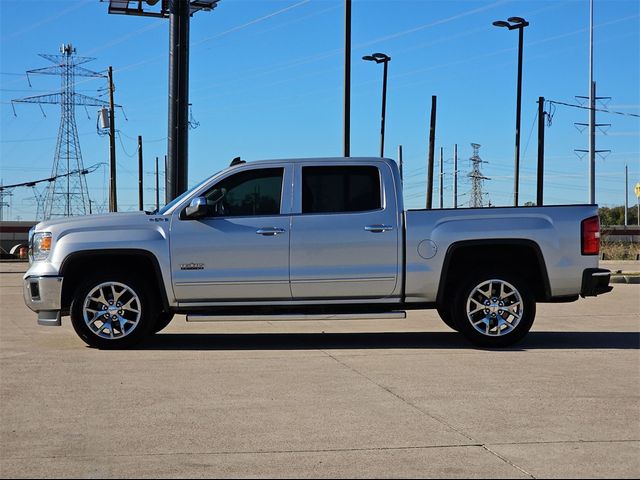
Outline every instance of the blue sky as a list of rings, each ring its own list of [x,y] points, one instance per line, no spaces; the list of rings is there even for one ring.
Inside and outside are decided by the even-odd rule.
[[[405,203],[410,209],[424,206],[431,94],[438,97],[436,152],[444,147],[444,207],[452,205],[453,145],[459,144],[459,204],[468,203],[470,142],[480,143],[486,192],[493,206],[512,203],[517,33],[491,26],[492,21],[515,16],[525,17],[531,25],[525,29],[520,203],[535,199],[537,97],[576,104],[575,95],[587,95],[589,3],[585,0],[563,1],[354,0],[352,43],[352,156],[378,155],[382,66],[360,60],[363,55],[380,51],[390,55],[387,113],[386,156],[396,158],[397,146],[403,144],[405,167]],[[190,131],[189,185],[225,167],[235,155],[247,160],[342,155],[343,55],[343,0],[221,0],[217,10],[197,13],[191,23],[190,101],[194,118],[201,125]],[[113,65],[117,103],[123,105],[126,118],[118,112],[118,190],[120,210],[137,209],[137,135],[143,135],[145,160],[145,207],[154,206],[153,175],[155,156],[163,158],[167,147],[168,20],[107,14],[107,3],[94,0],[3,0],[0,4],[0,123],[0,175],[5,185],[50,176],[60,113],[55,105],[44,105],[45,118],[37,105],[17,104],[15,117],[9,100],[59,90],[58,77],[32,75],[30,88],[23,71],[50,65],[39,53],[57,53],[61,43],[73,43],[79,55],[97,58],[84,66],[100,72]],[[640,112],[640,2],[633,0],[595,0],[595,77],[599,95],[613,97],[604,108],[638,116]],[[552,204],[586,203],[588,160],[576,157],[574,148],[587,148],[587,134],[576,129],[573,122],[587,122],[587,110],[556,106],[552,126],[546,129],[545,202]],[[613,151],[605,158],[597,158],[597,203],[616,206],[624,203],[624,164],[629,164],[629,202],[634,205],[633,185],[640,180],[640,121],[637,117],[601,113],[597,122],[613,124],[606,134],[599,132],[596,147]],[[96,107],[77,107],[76,118],[85,167],[109,162],[108,138],[96,134]],[[35,212],[32,189],[16,189],[4,217],[30,219]],[[104,165],[88,176],[90,194],[98,210],[106,204],[108,173]],[[103,80],[77,78],[77,92],[97,96],[107,83]],[[439,205],[436,180],[433,205]]]

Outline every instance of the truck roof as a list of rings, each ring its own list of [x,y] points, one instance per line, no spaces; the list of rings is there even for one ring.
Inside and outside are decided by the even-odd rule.
[[[340,162],[342,161],[354,163],[369,163],[375,161],[382,161],[386,163],[395,163],[395,160],[389,158],[373,157],[310,157],[308,158],[297,158],[275,159],[270,159],[251,161],[244,163],[239,163],[232,166],[235,167],[253,165],[257,165],[289,163],[296,163],[319,162],[325,161],[330,162]]]

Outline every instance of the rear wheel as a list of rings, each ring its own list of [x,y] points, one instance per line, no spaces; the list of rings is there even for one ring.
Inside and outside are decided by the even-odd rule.
[[[125,274],[114,272],[95,275],[82,283],[77,289],[72,300],[70,312],[73,327],[82,340],[90,346],[102,349],[118,349],[131,347],[146,337],[151,331],[157,315],[157,307],[151,302],[149,293],[144,283],[135,277]]]
[[[536,305],[533,295],[525,282],[517,276],[500,272],[475,275],[457,291],[452,309],[453,319],[459,331],[477,345],[489,347],[503,347],[511,345],[522,339],[529,331],[535,318]]]

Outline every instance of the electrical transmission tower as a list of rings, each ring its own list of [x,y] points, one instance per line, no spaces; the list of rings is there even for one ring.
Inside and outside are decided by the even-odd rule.
[[[4,217],[4,209],[5,207],[9,208],[10,207],[10,203],[5,201],[5,198],[10,198],[13,194],[13,193],[2,188],[2,180],[0,180],[0,221],[2,221]]]
[[[54,66],[46,67],[27,71],[27,75],[34,74],[59,75],[63,84],[60,92],[17,99],[11,101],[17,103],[60,104],[61,108],[61,117],[51,177],[53,179],[48,186],[44,205],[43,219],[59,216],[85,215],[89,213],[89,199],[78,135],[75,117],[75,109],[76,105],[108,107],[108,102],[81,94],[75,92],[75,76],[106,78],[105,74],[89,70],[79,66],[95,59],[90,57],[76,57],[76,49],[70,44],[63,44],[60,49],[60,54],[40,54],[40,56],[52,62]]]
[[[472,163],[472,171],[467,175],[471,179],[472,185],[470,195],[470,202],[469,206],[473,208],[483,207],[483,196],[484,194],[482,190],[484,180],[489,180],[490,178],[486,177],[480,172],[480,163],[487,163],[480,158],[479,153],[480,144],[475,143],[471,143],[473,150],[473,154],[470,160]]]
[[[606,109],[607,103],[612,97],[600,97],[596,95],[596,83],[594,80],[591,85],[591,91],[589,96],[578,96],[574,97],[581,103],[588,102],[589,115],[587,123],[574,122],[575,126],[581,132],[588,128],[589,141],[588,139],[588,149],[573,149],[581,160],[587,154],[589,163],[589,178],[588,182],[589,200],[590,205],[596,203],[595,195],[596,191],[595,178],[595,163],[596,155],[604,157],[612,151],[608,149],[596,149],[596,129],[599,129],[604,135],[612,125],[609,123],[597,123],[596,118],[596,102],[601,102]]]

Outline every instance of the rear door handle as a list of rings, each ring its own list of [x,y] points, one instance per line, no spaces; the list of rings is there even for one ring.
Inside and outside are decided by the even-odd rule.
[[[285,233],[285,229],[277,227],[262,227],[257,230],[256,233],[257,234],[265,236],[274,236],[283,233]]]
[[[394,227],[391,225],[368,225],[370,226],[365,226],[364,229],[369,232],[376,233],[382,233],[388,231],[392,231]]]

